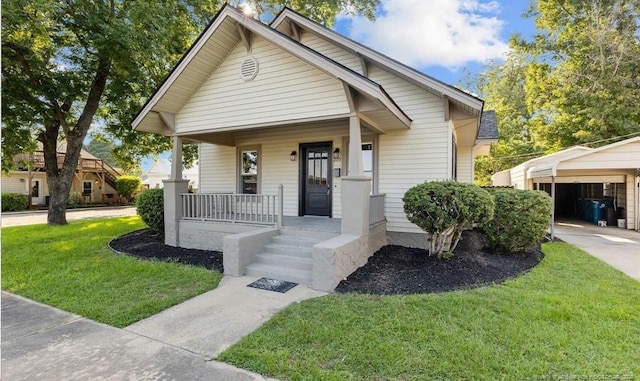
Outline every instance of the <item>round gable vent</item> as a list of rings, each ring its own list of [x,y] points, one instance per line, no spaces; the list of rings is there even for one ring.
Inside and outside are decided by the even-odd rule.
[[[240,68],[240,74],[241,78],[245,81],[250,81],[254,79],[258,73],[258,67],[259,69],[258,61],[253,57],[248,57],[241,63]]]

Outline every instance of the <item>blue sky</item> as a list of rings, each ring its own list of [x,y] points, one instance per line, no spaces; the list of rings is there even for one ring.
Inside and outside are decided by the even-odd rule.
[[[390,56],[448,84],[458,84],[467,69],[477,73],[488,60],[500,60],[508,49],[510,36],[517,33],[525,37],[530,36],[534,28],[532,19],[521,17],[529,5],[529,0],[382,0],[374,23],[362,17],[342,16],[338,18],[335,29],[342,34]]]
[[[340,33],[394,58],[446,83],[454,85],[459,84],[466,70],[477,73],[488,60],[500,60],[508,49],[509,36],[517,33],[525,37],[530,36],[534,29],[532,19],[526,19],[521,16],[529,6],[529,0],[381,0],[376,20],[372,22],[360,17],[339,16],[335,29]],[[152,165],[153,159],[146,159],[141,163],[144,171]],[[168,153],[161,157],[170,157]]]

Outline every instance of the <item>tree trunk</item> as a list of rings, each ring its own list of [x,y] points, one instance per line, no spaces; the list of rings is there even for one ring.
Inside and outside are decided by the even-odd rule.
[[[48,225],[62,225],[67,224],[66,215],[66,207],[74,175],[77,169],[84,140],[90,127],[91,122],[98,108],[99,102],[105,88],[111,65],[111,58],[105,55],[101,55],[98,64],[94,80],[91,85],[84,108],[73,129],[67,126],[66,113],[58,108],[55,113],[54,122],[46,126],[44,131],[39,137],[43,144],[46,176],[49,187],[50,201],[48,213]],[[59,132],[62,126],[67,146],[62,167],[58,167],[57,149]]]

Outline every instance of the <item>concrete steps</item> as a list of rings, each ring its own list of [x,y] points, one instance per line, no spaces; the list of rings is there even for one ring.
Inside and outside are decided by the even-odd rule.
[[[245,268],[246,275],[264,277],[293,282],[301,284],[310,285],[312,280],[313,252],[313,246],[331,237],[319,236],[309,232],[305,234],[299,231],[293,232],[282,230],[280,235],[271,238],[271,242],[264,246],[262,252],[255,256],[255,261]]]

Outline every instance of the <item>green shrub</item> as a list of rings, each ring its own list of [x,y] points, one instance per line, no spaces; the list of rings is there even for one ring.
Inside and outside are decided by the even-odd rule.
[[[141,181],[139,177],[131,175],[124,175],[116,178],[116,190],[120,196],[124,197],[128,201],[139,188],[141,184]]]
[[[82,194],[78,192],[73,192],[73,191],[69,193],[68,201],[67,202],[67,206],[71,208],[75,208],[84,203],[84,198]]]
[[[2,193],[1,198],[1,205],[2,203],[1,211],[4,212],[19,211],[26,210],[28,206],[28,201],[26,196],[22,194],[16,193]]]
[[[442,181],[438,182],[427,182],[414,186],[406,192],[403,199],[405,212],[409,220],[430,234],[429,243],[429,255],[435,255],[442,258],[445,253],[450,253],[455,249],[463,231],[469,229],[475,224],[483,223],[493,218],[494,208],[494,203],[490,194],[476,185],[459,183],[452,181]]]
[[[552,205],[551,198],[543,191],[508,189],[494,189],[489,192],[493,195],[495,202],[495,214],[493,220],[489,221],[482,225],[482,229],[485,234],[492,249],[498,252],[515,252],[527,249],[541,242],[550,223],[550,217]]]
[[[150,189],[143,192],[137,196],[137,213],[146,225],[147,224],[152,229],[164,237],[164,193],[163,189],[155,188],[157,189]]]

